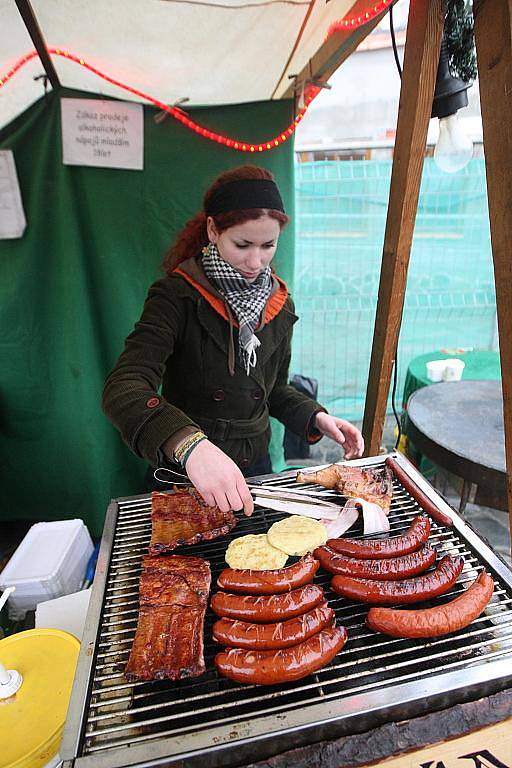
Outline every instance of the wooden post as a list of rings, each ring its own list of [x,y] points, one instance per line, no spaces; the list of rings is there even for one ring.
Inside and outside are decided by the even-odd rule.
[[[512,82],[512,0],[477,0],[474,4],[475,29],[480,87],[480,97],[483,128],[491,237],[494,267],[503,393],[505,445],[509,523],[512,537],[512,346],[511,340],[512,326]]]
[[[407,274],[425,152],[428,126],[431,113],[444,19],[442,0],[415,0],[410,6],[405,48],[397,127],[378,297],[363,426],[366,455],[379,454],[393,364],[402,316]]]
[[[54,90],[60,87],[59,79],[50,56],[47,51],[47,47],[40,27],[31,5],[30,0],[16,0],[17,6],[29,34],[33,42],[46,73]]]

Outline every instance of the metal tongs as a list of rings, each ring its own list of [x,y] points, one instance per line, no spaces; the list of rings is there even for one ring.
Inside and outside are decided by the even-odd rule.
[[[320,499],[314,496],[315,491],[311,490],[291,491],[281,488],[273,488],[264,484],[248,483],[248,487],[257,504],[261,506],[267,506],[266,502],[276,502],[280,505],[287,503],[306,505],[317,510],[317,516],[328,519],[336,519],[340,511],[340,505]],[[159,482],[180,486],[193,486],[186,474],[165,467],[161,467],[154,470],[154,478]],[[165,473],[175,479],[163,479],[160,473]]]

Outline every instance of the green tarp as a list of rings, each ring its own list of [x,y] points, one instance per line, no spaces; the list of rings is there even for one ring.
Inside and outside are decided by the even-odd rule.
[[[257,162],[274,171],[288,210],[293,216],[294,194],[292,141],[272,151],[248,156],[199,137],[169,117],[159,125],[154,122],[155,109],[144,107],[144,171],[135,171],[64,166],[61,157],[60,97],[92,97],[78,91],[60,90],[39,101],[0,133],[0,149],[13,149],[28,226],[22,239],[0,241],[0,405],[1,519],[46,520],[83,517],[93,535],[100,535],[108,500],[141,492],[145,464],[132,455],[100,410],[103,380],[122,349],[123,341],[139,315],[148,286],[160,275],[161,258],[179,228],[200,208],[203,190],[219,172],[246,162]],[[209,129],[255,143],[273,137],[291,122],[292,103],[281,101],[191,110],[193,118]],[[282,235],[277,260],[277,271],[289,282],[293,275],[293,226]]]

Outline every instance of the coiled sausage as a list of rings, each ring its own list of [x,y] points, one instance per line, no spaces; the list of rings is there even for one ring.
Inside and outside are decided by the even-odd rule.
[[[227,568],[222,571],[218,578],[217,583],[220,588],[229,592],[256,595],[284,593],[290,591],[310,582],[318,570],[320,563],[309,554],[291,566],[279,569],[261,571],[249,569],[235,569]]]
[[[333,610],[324,602],[311,611],[297,617],[284,621],[266,624],[259,624],[224,618],[214,623],[213,628],[213,638],[219,643],[232,647],[257,650],[281,649],[296,645],[312,636],[326,627],[334,624],[335,615]]]
[[[482,572],[466,591],[453,600],[442,605],[427,609],[419,610],[404,610],[388,608],[371,608],[368,613],[367,624],[372,629],[394,637],[415,638],[428,638],[444,635],[461,629],[467,626],[482,613],[492,596],[494,587],[494,581],[486,572]]]
[[[402,468],[398,464],[391,456],[386,459],[386,464],[405,489],[418,503],[423,509],[427,513],[437,522],[448,527],[453,527],[453,519],[440,510],[416,484]]]
[[[343,647],[348,636],[345,627],[331,627],[323,630],[312,637],[293,647],[279,650],[253,651],[233,648],[215,655],[215,666],[220,674],[238,682],[251,684],[272,685],[297,680],[316,672],[330,662]]]
[[[462,570],[464,562],[462,557],[447,555],[441,559],[436,569],[415,578],[396,581],[381,581],[356,578],[340,575],[334,576],[331,582],[331,588],[337,594],[350,599],[377,605],[407,604],[433,598],[447,592],[455,583]]]
[[[362,578],[381,580],[397,580],[414,576],[424,571],[434,563],[436,558],[436,551],[428,546],[425,546],[415,552],[395,558],[381,559],[369,559],[365,560],[347,557],[336,553],[328,547],[321,547],[315,550],[314,554],[320,561],[323,568],[331,573]]]
[[[211,599],[211,608],[218,616],[260,623],[266,623],[285,620],[299,615],[311,610],[324,601],[323,589],[316,585],[309,584],[290,592],[281,594],[253,596],[232,594],[218,591]]]
[[[413,520],[409,528],[404,534],[384,539],[367,540],[363,539],[349,539],[337,538],[328,540],[327,545],[337,553],[361,559],[374,558],[378,559],[387,558],[408,554],[418,549],[427,542],[430,531],[430,519],[425,515],[418,515]]]

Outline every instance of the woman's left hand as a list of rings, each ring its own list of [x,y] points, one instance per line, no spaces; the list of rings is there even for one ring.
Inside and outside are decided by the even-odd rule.
[[[320,412],[316,415],[315,424],[316,428],[324,435],[343,446],[345,459],[350,459],[362,456],[364,449],[364,440],[360,431],[348,421],[338,418],[324,412]]]

